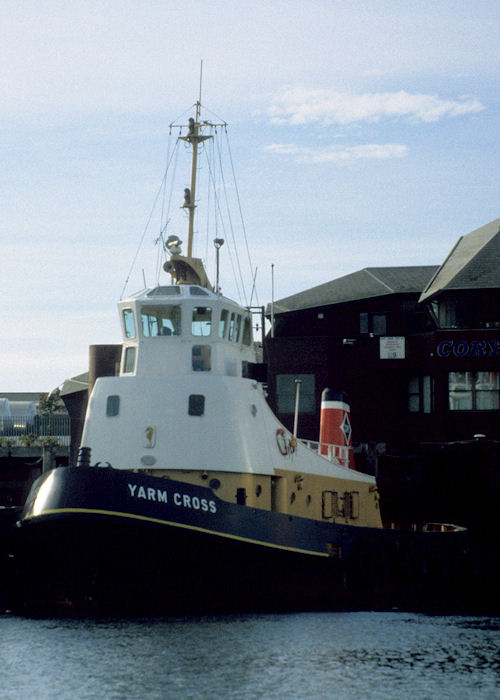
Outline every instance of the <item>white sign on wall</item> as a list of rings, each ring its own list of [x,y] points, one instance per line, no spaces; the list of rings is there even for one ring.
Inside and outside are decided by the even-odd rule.
[[[388,336],[384,337],[380,337],[380,359],[405,359],[405,337],[399,336],[391,337]]]

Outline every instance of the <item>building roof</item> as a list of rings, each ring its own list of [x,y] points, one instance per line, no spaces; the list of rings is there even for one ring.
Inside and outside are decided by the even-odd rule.
[[[423,291],[419,301],[424,301],[436,296],[444,291],[453,290],[462,290],[500,288],[500,217],[460,238],[455,246]]]
[[[84,391],[88,390],[88,386],[89,372],[84,373],[76,376],[66,380],[64,382],[61,389],[61,396],[64,396],[75,393],[80,391]]]
[[[408,293],[420,293],[438,270],[438,266],[379,267],[371,267],[352,273],[297,294],[279,300],[274,303],[274,313],[279,314],[309,308],[332,305],[393,294]]]
[[[44,395],[48,392],[0,392],[0,398],[7,399],[10,401],[20,402],[21,401],[27,401],[31,402],[38,403],[41,395]]]

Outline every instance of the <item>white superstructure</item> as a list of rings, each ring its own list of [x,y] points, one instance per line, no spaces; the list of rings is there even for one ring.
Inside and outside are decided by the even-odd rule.
[[[348,470],[316,454],[299,443],[284,456],[277,445],[278,430],[286,432],[267,404],[262,384],[251,377],[257,358],[252,336],[252,324],[250,312],[226,298],[198,285],[159,286],[142,292],[118,303],[124,337],[119,376],[98,378],[90,398],[81,445],[91,448],[92,462],[110,465],[118,469],[179,470],[196,470],[274,475],[276,469],[286,468],[319,475],[347,477],[352,480],[373,481],[371,477]]]

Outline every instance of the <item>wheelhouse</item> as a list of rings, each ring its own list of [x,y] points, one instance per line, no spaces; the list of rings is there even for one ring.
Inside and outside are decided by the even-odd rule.
[[[191,372],[209,372],[241,377],[241,361],[251,361],[253,357],[252,322],[251,313],[230,300],[207,289],[196,285],[157,286],[151,290],[141,292],[119,303],[119,307],[123,341],[123,348],[120,375]],[[186,353],[186,344],[191,344],[191,353]],[[185,360],[190,357],[190,364]]]

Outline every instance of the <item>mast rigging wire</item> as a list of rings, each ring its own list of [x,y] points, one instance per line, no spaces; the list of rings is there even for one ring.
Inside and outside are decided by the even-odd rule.
[[[235,264],[230,243],[231,241],[228,235],[224,216],[222,214],[220,199],[217,193],[217,179],[215,175],[215,146],[214,149],[214,166],[208,163],[210,180],[214,188],[214,215],[216,222],[220,221],[220,225],[223,231],[228,244],[227,249],[239,301],[242,302],[242,295],[239,284],[237,272],[235,268]],[[228,219],[229,227],[234,248],[234,255],[237,261],[237,265],[241,275],[241,270],[239,264],[237,247],[235,241],[234,232],[229,211]],[[224,175],[222,167],[219,169],[221,180],[220,185],[224,192],[227,199],[227,187],[224,179]],[[244,294],[244,285],[242,281],[243,287]]]
[[[241,204],[237,183],[234,166],[230,144],[229,139],[227,136],[227,128],[226,130],[226,139],[229,156],[233,178],[235,185],[236,196],[244,238],[248,261],[251,276],[253,276],[253,266],[251,258],[246,230]],[[255,287],[255,295],[257,300],[257,304],[259,304],[257,292]],[[254,280],[254,286],[255,284],[255,278]],[[252,294],[253,297],[253,291]]]
[[[170,138],[169,140],[169,147],[167,151],[167,164],[162,181],[154,199],[152,207],[141,237],[140,241],[128,272],[120,297],[122,299],[130,279],[130,276],[133,270],[144,241],[145,236],[148,230],[159,198],[161,193],[164,188],[170,165],[172,159],[176,149],[174,151],[169,157],[170,143]]]
[[[243,294],[245,298],[245,304],[248,305],[248,302],[246,296],[245,288],[238,252],[234,233],[234,229],[230,209],[226,184],[222,160],[222,151],[218,143],[219,166],[223,185],[224,197],[231,236],[233,243],[239,278],[242,286]],[[236,192],[237,191],[236,184],[235,185]],[[227,130],[226,132],[226,138],[227,136]]]

